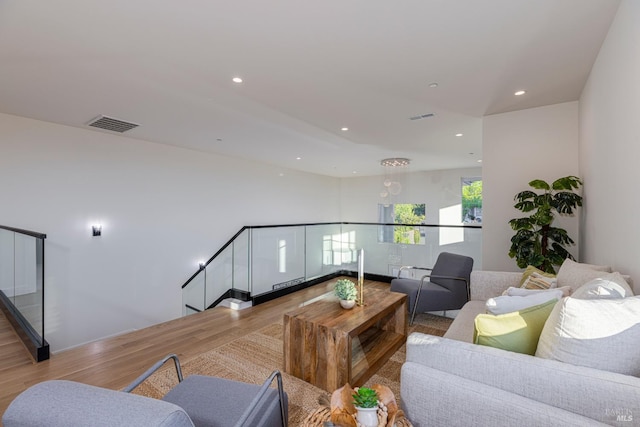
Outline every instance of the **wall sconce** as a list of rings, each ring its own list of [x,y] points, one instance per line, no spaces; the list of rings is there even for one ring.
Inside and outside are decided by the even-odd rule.
[[[97,224],[96,225],[92,225],[92,236],[94,237],[101,236],[102,226],[103,225]]]

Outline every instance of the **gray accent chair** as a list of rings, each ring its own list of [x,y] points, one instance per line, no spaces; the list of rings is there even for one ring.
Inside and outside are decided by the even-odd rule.
[[[403,266],[398,273],[398,277],[391,281],[390,291],[408,294],[408,308],[411,313],[410,324],[414,323],[415,313],[421,312],[442,311],[460,309],[469,299],[469,290],[470,276],[473,266],[473,261],[471,257],[445,252],[441,252],[432,268]],[[430,273],[422,276],[420,280],[401,277],[403,272],[412,269],[430,271]]]
[[[195,375],[183,378],[178,358],[174,355],[167,355],[120,392],[71,381],[54,380],[42,382],[27,389],[10,404],[2,418],[4,427],[52,427],[117,426],[121,427],[148,426],[170,427],[239,426],[287,426],[287,396],[283,389],[280,371],[274,371],[262,385],[249,384],[220,378]],[[179,383],[160,400],[150,398],[129,393],[160,368],[168,360],[174,360]],[[273,379],[277,380],[278,390],[270,387]]]

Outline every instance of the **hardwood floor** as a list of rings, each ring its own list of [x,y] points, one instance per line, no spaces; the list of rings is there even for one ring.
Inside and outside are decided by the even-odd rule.
[[[176,353],[183,362],[256,330],[267,324],[280,320],[285,312],[292,310],[311,299],[332,291],[335,279],[241,311],[220,307],[129,333],[91,343],[52,355],[50,360],[38,363],[31,362],[27,352],[21,363],[11,362],[15,357],[6,358],[0,353],[0,415],[4,412],[15,396],[33,384],[50,379],[67,379],[112,389],[121,389],[163,356],[170,353]],[[388,283],[365,281],[365,287],[388,289]],[[0,351],[9,335],[0,326]]]

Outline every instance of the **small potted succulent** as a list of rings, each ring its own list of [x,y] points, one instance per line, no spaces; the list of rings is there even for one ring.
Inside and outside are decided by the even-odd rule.
[[[355,389],[355,393],[352,395],[357,412],[357,422],[364,427],[378,427],[378,421],[377,413],[378,405],[378,396],[376,391],[367,387],[362,387]]]
[[[350,309],[355,305],[357,294],[356,285],[351,280],[345,279],[339,279],[336,283],[334,290],[336,296],[339,298],[341,306],[346,309]]]

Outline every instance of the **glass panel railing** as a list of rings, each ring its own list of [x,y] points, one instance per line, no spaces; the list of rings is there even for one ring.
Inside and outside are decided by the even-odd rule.
[[[209,262],[205,269],[205,308],[209,307],[231,288],[233,283],[233,257],[234,253],[233,244],[228,246],[215,258]]]
[[[423,267],[432,267],[441,252],[451,252],[472,257],[477,269],[481,266],[482,229],[478,227],[444,226],[427,226],[407,227],[408,232],[400,229],[400,233],[409,235],[408,240],[398,234],[397,225],[345,224],[342,229],[346,233],[354,233],[356,237],[356,247],[365,249],[365,261],[364,265],[366,273],[395,277],[400,267],[407,265]],[[405,243],[397,243],[393,240],[401,240]],[[354,267],[349,271],[357,271]]]
[[[367,223],[327,223],[303,225],[248,227],[242,230],[213,257],[204,269],[196,274],[184,290],[184,305],[189,305],[197,310],[205,309],[230,290],[248,294],[252,297],[267,295],[272,292],[323,277],[341,273],[357,273],[358,254],[361,249],[365,251],[364,273],[390,277],[396,276],[401,266],[408,265],[423,267],[432,267],[441,252],[451,252],[474,257],[476,270],[481,267],[482,228],[478,226],[457,226],[399,225]],[[191,312],[185,308],[184,314]]]
[[[42,270],[41,262],[38,261],[38,243],[42,243],[41,240],[30,236],[19,234],[15,234],[15,283],[14,304],[41,338],[44,334],[43,325],[43,300],[42,277],[38,275]]]
[[[232,285],[233,289],[246,293],[250,292],[250,238],[251,230],[245,229],[233,240],[233,280]]]
[[[206,270],[203,268],[182,288],[183,316],[197,312],[203,311],[206,309],[205,302],[205,296]]]
[[[15,256],[14,249],[15,233],[8,230],[0,229],[0,289],[11,302],[14,303],[15,287],[15,283],[14,279],[15,275],[15,264],[14,260]]]
[[[253,229],[251,235],[251,294],[255,296],[301,283],[306,280],[305,246],[306,226],[292,226],[290,227],[280,227],[258,228]]]
[[[342,228],[341,224],[320,224],[314,225],[306,226],[306,241],[305,252],[306,274],[306,280],[311,280],[320,277],[335,273],[342,270]]]
[[[49,347],[45,339],[44,312],[44,241],[46,235],[29,231],[0,226],[0,298],[3,310],[15,328],[21,331],[18,335],[22,338],[26,346],[37,361],[49,359]]]

